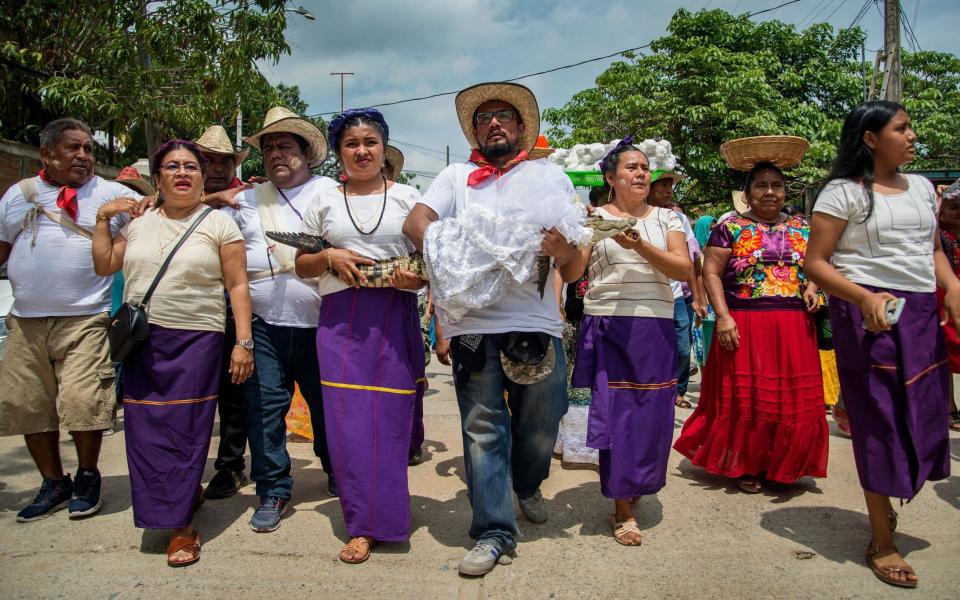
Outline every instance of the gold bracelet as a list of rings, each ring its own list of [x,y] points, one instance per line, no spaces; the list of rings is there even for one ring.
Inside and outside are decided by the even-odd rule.
[[[112,217],[103,216],[98,213],[97,212],[96,219],[96,223],[103,222],[109,222],[111,218]]]

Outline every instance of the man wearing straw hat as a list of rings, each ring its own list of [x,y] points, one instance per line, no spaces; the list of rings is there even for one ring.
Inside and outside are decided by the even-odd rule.
[[[232,383],[227,368],[236,337],[232,313],[228,310],[227,326],[225,330],[224,365],[218,402],[220,425],[220,438],[215,466],[216,473],[204,491],[204,496],[209,499],[223,499],[235,495],[248,481],[244,473],[245,466],[244,453],[248,442],[244,417],[243,386]],[[205,203],[216,206],[230,206],[238,209],[235,197],[240,192],[253,186],[246,185],[235,175],[237,166],[250,154],[248,149],[238,150],[233,146],[225,129],[219,125],[211,125],[196,141],[207,163],[204,179]]]
[[[295,383],[309,406],[314,437],[314,450],[328,476],[328,493],[336,493],[326,445],[316,344],[320,299],[316,282],[298,279],[294,273],[295,249],[267,240],[264,231],[299,231],[305,209],[319,193],[337,185],[332,179],[311,174],[311,170],[324,162],[328,153],[326,137],[316,125],[281,106],[268,110],[262,129],[244,140],[261,152],[268,180],[235,196],[240,208],[234,212],[246,242],[247,266],[254,317],[252,340],[236,340],[238,344],[253,348],[256,372],[244,385],[245,416],[251,455],[251,476],[261,503],[249,523],[255,532],[268,532],[277,529],[290,500],[292,491],[291,462],[286,449],[285,415],[289,411]]]
[[[532,523],[544,523],[549,515],[539,487],[548,476],[552,450],[562,415],[567,411],[565,367],[561,343],[562,323],[553,296],[540,297],[534,285],[511,284],[505,295],[486,308],[472,309],[456,322],[444,321],[444,336],[451,339],[456,391],[462,422],[468,491],[473,511],[470,535],[477,543],[458,565],[461,574],[478,576],[487,573],[499,562],[508,562],[517,544],[518,530],[512,494],[516,492],[523,515]],[[459,215],[469,201],[510,219],[510,205],[530,200],[510,191],[518,186],[569,186],[572,199],[573,187],[560,169],[544,160],[526,160],[538,137],[540,119],[536,99],[527,87],[510,83],[485,83],[468,88],[457,94],[456,107],[461,126],[473,150],[469,162],[451,165],[442,171],[408,217],[403,230],[418,249],[422,249],[426,229],[433,221]],[[558,233],[547,231],[540,251],[562,265],[573,257],[575,248]],[[529,363],[532,372],[523,373],[505,353],[517,351],[506,340],[531,336],[520,343],[543,348]],[[503,399],[509,393],[509,407]]]

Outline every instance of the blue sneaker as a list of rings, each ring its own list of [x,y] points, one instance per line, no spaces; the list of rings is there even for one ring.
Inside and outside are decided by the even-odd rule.
[[[69,518],[73,519],[92,515],[98,512],[102,506],[101,489],[101,476],[98,470],[84,470],[78,469],[73,489],[73,493],[69,503],[68,514]]]
[[[274,496],[262,497],[259,506],[250,520],[250,525],[254,532],[272,532],[279,528],[281,518],[286,511],[289,503],[289,499]]]
[[[40,490],[32,503],[20,511],[17,515],[17,521],[23,523],[35,521],[45,518],[57,511],[66,507],[71,497],[74,487],[69,474],[58,480],[44,478]]]

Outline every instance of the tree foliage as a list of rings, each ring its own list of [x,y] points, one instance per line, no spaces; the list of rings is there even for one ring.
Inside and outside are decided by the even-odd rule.
[[[35,143],[42,124],[58,116],[69,115],[84,119],[98,130],[113,129],[135,157],[144,153],[161,138],[174,135],[192,137],[211,123],[229,124],[239,109],[251,117],[250,128],[277,99],[277,92],[261,74],[255,63],[259,60],[275,61],[290,50],[284,36],[286,21],[284,0],[180,0],[173,2],[131,0],[13,0],[0,14],[0,133],[3,137]]]
[[[718,150],[723,142],[743,136],[780,134],[804,136],[812,143],[805,162],[789,175],[804,183],[820,178],[833,160],[844,115],[863,100],[864,67],[859,55],[863,33],[858,29],[834,31],[829,24],[817,24],[800,31],[793,25],[777,21],[755,22],[718,10],[704,10],[694,13],[681,9],[674,14],[666,36],[653,42],[650,55],[627,55],[598,76],[595,87],[577,93],[565,107],[545,111],[544,118],[552,124],[549,134],[556,145],[605,141],[631,133],[642,138],[664,138],[670,140],[681,165],[691,177],[684,192],[686,204],[729,204],[730,190],[741,188],[744,176],[727,168]],[[931,53],[905,54],[905,90],[915,97],[907,102],[922,134],[930,134],[934,121],[941,134],[931,136],[928,152],[947,157],[957,143],[958,71],[956,57]],[[948,99],[953,107],[945,112],[942,102]]]
[[[947,169],[957,169],[960,164],[960,58],[946,53],[926,51],[903,54],[903,72],[904,103],[912,119],[918,138],[918,158],[910,168]]]

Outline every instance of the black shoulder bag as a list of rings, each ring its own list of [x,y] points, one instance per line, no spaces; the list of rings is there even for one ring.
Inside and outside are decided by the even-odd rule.
[[[114,362],[122,362],[133,350],[139,343],[148,339],[149,335],[148,317],[146,307],[175,254],[207,215],[213,212],[213,208],[206,208],[195,220],[172,249],[163,263],[153,281],[143,297],[136,305],[125,301],[111,317],[108,329],[108,337],[110,346],[111,358]]]

